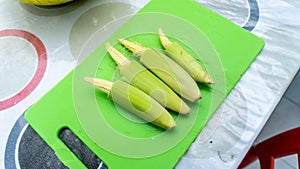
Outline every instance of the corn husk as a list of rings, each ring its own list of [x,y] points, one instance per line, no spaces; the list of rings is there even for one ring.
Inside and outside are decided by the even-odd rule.
[[[105,80],[94,78],[85,78],[85,80],[101,90],[102,91],[108,94],[109,98],[110,98],[117,104],[123,107],[129,111],[135,114],[146,121],[165,129],[170,129],[176,126],[176,124],[173,118],[166,109],[151,97],[139,89],[121,80],[117,80],[117,81],[113,83]]]
[[[167,108],[181,114],[188,114],[190,111],[190,109],[184,101],[171,89],[163,82],[154,75],[144,67],[136,61],[132,61],[129,65],[125,66],[120,69],[121,74],[129,80],[130,84],[139,88],[159,102],[161,104]]]
[[[153,72],[157,76],[179,95],[192,102],[194,102],[201,98],[201,94],[199,89],[196,83],[188,73],[174,61],[161,52],[155,49],[150,48],[146,48],[137,43],[128,41],[129,40],[120,39],[120,42],[138,56],[140,57],[140,62]]]
[[[176,42],[171,42],[165,35],[161,29],[159,29],[159,33],[161,42],[165,49],[168,56],[170,57],[177,63],[192,76],[195,81],[202,83],[213,84],[215,83],[209,75],[204,69],[197,61],[197,60],[193,57],[185,50],[181,46],[181,45]]]
[[[140,89],[160,103],[163,106],[173,111],[177,112],[181,114],[188,114],[190,111],[190,109],[184,101],[171,89],[163,82],[143,66],[139,63],[134,60],[130,61],[124,56],[110,45],[111,44],[106,44],[106,47],[110,53],[112,57],[118,65],[120,70],[120,74],[127,79],[130,84]]]

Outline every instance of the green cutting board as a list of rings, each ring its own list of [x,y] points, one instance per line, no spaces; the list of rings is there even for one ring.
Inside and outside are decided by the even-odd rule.
[[[119,37],[137,41],[146,46],[162,49],[157,33],[157,30],[160,26],[172,41],[177,41],[182,45],[202,64],[216,82],[215,85],[199,85],[203,98],[195,103],[187,102],[191,108],[191,113],[185,116],[170,112],[176,121],[177,126],[171,130],[165,131],[148,123],[142,121],[128,112],[114,104],[106,95],[85,82],[83,77],[97,77],[112,81],[119,78],[119,73],[116,65],[107,53],[103,45],[100,46],[60,82],[26,112],[25,117],[28,122],[55,152],[62,162],[71,169],[85,168],[84,164],[78,159],[58,137],[61,130],[69,127],[110,169],[131,168],[161,168],[166,169],[174,167],[178,161],[184,154],[210,118],[217,109],[264,46],[263,40],[250,33],[192,0],[154,0],[150,2],[107,40],[125,55],[132,57],[129,51],[116,42]]]

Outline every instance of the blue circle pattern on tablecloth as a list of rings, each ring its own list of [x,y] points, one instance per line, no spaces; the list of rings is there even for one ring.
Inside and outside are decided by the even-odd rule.
[[[21,132],[27,123],[25,119],[24,118],[24,112],[22,115],[17,121],[13,127],[10,133],[6,146],[5,155],[5,159],[4,161],[5,165],[5,169],[16,169],[15,160],[15,154],[18,137],[19,137]]]
[[[256,0],[248,0],[249,7],[250,13],[249,17],[246,23],[243,27],[245,29],[249,31],[252,31],[255,27],[259,19],[259,8],[258,4]]]

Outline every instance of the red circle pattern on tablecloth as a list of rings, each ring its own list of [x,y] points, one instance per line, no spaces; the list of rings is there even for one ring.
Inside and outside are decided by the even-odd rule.
[[[46,49],[44,45],[40,39],[38,37],[31,33],[23,30],[9,29],[7,30],[1,30],[0,33],[0,37],[12,36],[22,38],[32,44],[36,51],[38,56],[38,62],[36,70],[33,77],[29,83],[19,92],[13,96],[4,100],[0,101],[0,110],[8,109],[18,103],[30,94],[37,86],[43,77],[46,69],[47,63],[47,54]]]

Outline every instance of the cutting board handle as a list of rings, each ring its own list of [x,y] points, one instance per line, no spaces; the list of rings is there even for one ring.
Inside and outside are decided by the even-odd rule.
[[[83,163],[71,150],[61,139],[59,136],[62,130],[67,129],[69,128],[67,127],[63,126],[65,127],[59,127],[61,128],[56,131],[58,132],[52,132],[57,134],[54,135],[56,136],[49,137],[46,139],[45,139],[48,144],[54,151],[57,156],[61,161],[61,162],[69,168],[72,169],[76,169],[78,168],[83,169],[87,168]],[[72,131],[71,128],[70,130]],[[40,132],[39,134],[41,134]]]

